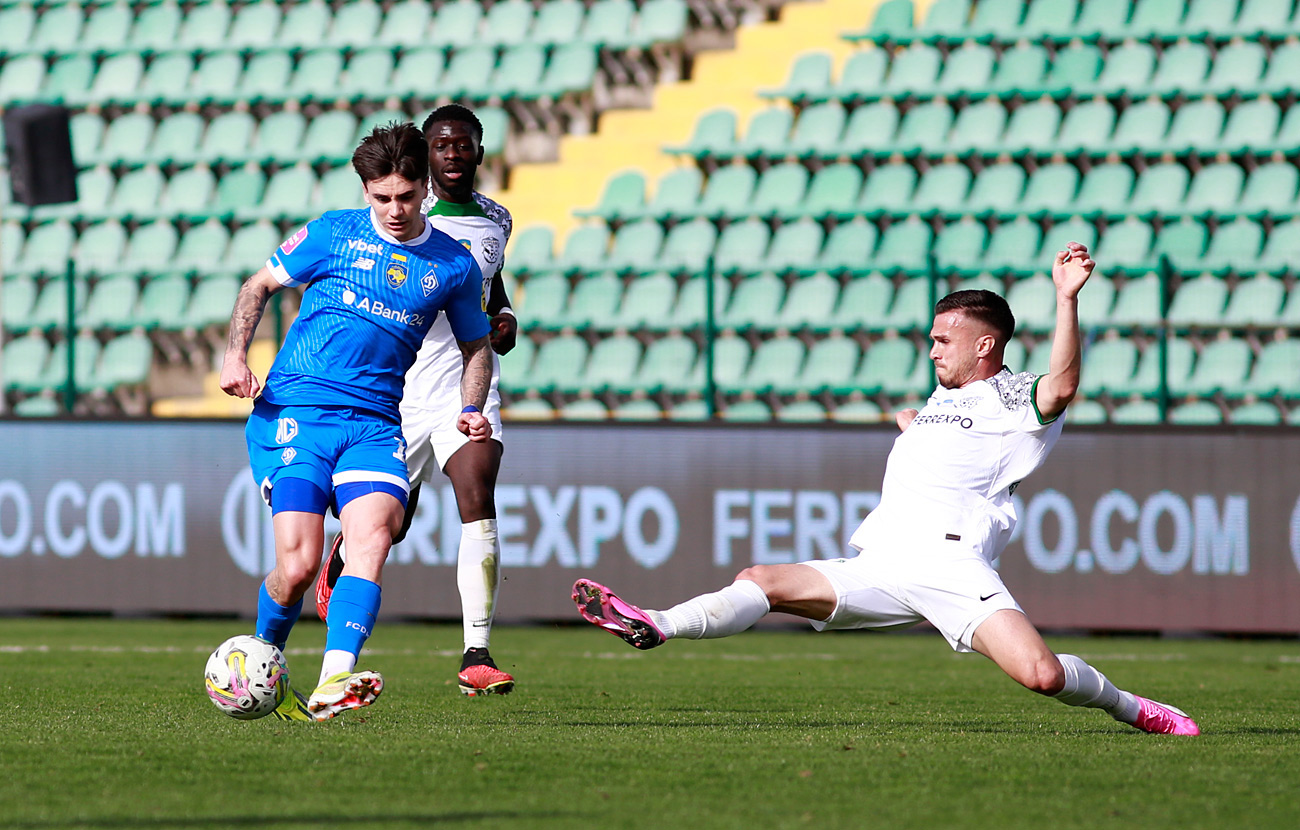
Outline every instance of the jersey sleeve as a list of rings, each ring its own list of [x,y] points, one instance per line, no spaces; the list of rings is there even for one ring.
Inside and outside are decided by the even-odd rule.
[[[333,224],[324,216],[308,223],[283,242],[273,253],[267,263],[267,268],[279,283],[287,287],[306,285],[324,273],[333,237]]]
[[[466,255],[463,259],[467,266],[463,277],[450,294],[444,310],[454,335],[459,342],[470,342],[489,335],[490,327],[484,306],[483,283],[481,271],[472,256]]]

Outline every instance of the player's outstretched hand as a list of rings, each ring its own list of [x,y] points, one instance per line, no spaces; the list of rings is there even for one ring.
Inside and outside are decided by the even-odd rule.
[[[901,432],[906,430],[910,425],[913,420],[918,414],[918,410],[910,408],[906,408],[895,413],[895,420]]]
[[[254,398],[260,390],[260,383],[241,355],[226,353],[219,379],[220,386],[228,395],[245,398]]]
[[[491,436],[492,432],[490,423],[481,412],[462,412],[458,418],[457,425],[458,430],[469,437],[470,441],[478,443],[486,442]]]
[[[1068,242],[1065,250],[1056,253],[1052,270],[1052,277],[1058,292],[1069,300],[1075,298],[1090,276],[1095,266],[1086,246],[1077,242]]]
[[[513,349],[516,343],[518,328],[518,322],[513,314],[498,314],[491,319],[491,326],[490,343],[495,352],[500,355],[504,355]]]

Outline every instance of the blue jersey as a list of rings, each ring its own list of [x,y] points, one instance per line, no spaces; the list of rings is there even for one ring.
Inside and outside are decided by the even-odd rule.
[[[286,286],[307,285],[298,314],[268,375],[262,397],[275,404],[357,407],[397,419],[404,378],[439,311],[444,311],[457,339],[467,343],[489,334],[480,270],[473,257],[463,246],[425,222],[425,230],[417,238],[401,243],[374,224],[369,208],[328,212],[299,230],[276,250],[266,265],[278,282]]]

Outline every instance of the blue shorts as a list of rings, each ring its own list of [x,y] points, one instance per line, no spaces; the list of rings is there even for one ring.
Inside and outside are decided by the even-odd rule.
[[[350,407],[280,406],[258,398],[245,428],[252,473],[273,513],[295,511],[323,514],[332,507],[337,514],[352,499],[373,492],[389,492],[405,506],[409,492],[405,446],[399,425]]]

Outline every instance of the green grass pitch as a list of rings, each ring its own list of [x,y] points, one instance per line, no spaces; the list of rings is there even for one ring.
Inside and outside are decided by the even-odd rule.
[[[460,626],[381,624],[361,663],[386,674],[385,694],[373,707],[321,724],[234,721],[219,714],[202,693],[202,664],[217,642],[250,628],[247,622],[19,618],[0,620],[0,828],[413,828],[998,828],[1294,828],[1300,825],[1300,642],[1292,640],[1167,640],[1139,638],[1048,638],[1051,646],[1086,657],[1122,687],[1186,708],[1203,726],[1199,739],[1144,735],[1095,711],[1073,709],[1021,690],[980,656],[953,654],[938,636],[762,630],[719,641],[673,643],[643,654],[590,627],[498,627],[493,653],[520,681],[513,696],[465,699],[456,691]],[[324,627],[303,621],[290,642],[290,663],[303,687],[315,679]]]

